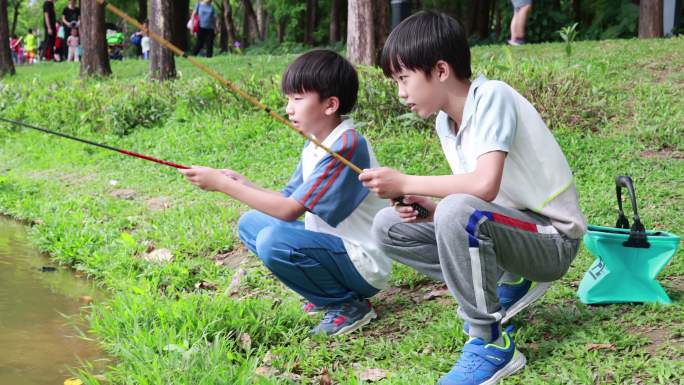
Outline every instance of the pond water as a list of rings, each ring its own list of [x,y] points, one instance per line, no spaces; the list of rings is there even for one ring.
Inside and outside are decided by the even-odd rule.
[[[71,270],[56,266],[31,246],[24,226],[0,216],[0,385],[61,385],[68,377],[73,377],[72,371],[88,360],[99,370],[107,366],[107,361],[95,343],[78,337],[77,327],[84,331],[86,327],[78,318],[85,295],[96,299],[105,297],[88,280],[76,277]],[[54,271],[43,271],[43,266],[58,267]]]

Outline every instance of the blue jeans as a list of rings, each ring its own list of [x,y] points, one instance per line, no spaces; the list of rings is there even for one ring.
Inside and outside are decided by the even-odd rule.
[[[347,302],[354,299],[368,298],[376,294],[378,290],[366,282],[354,266],[340,238],[329,234],[305,230],[303,222],[299,221],[286,222],[258,211],[252,210],[242,215],[238,223],[239,237],[249,250],[256,254],[273,274],[287,286],[317,306],[326,306]]]

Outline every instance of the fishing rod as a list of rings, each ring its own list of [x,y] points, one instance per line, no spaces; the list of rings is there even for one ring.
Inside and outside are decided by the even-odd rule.
[[[177,169],[190,169],[190,167],[145,155],[99,143],[62,133],[28,124],[0,117],[0,121],[28,128],[69,139],[116,152],[126,155],[154,162],[176,168]]]
[[[156,33],[143,26],[136,20],[110,3],[106,0],[95,0],[107,9],[135,27],[146,32],[148,36],[178,56],[184,57],[193,65],[253,105],[264,111],[276,120],[282,123],[306,139],[312,142],[317,146],[354,171],[358,174],[362,174],[363,170],[339,154],[333,151],[314,137],[307,134],[295,126],[288,120],[278,114],[266,105],[244,91],[233,83],[227,80],[214,70],[204,65],[191,56]],[[427,217],[428,213],[427,209],[415,203],[410,205],[418,212],[418,217]],[[403,206],[403,197],[398,197],[393,199],[393,201]]]

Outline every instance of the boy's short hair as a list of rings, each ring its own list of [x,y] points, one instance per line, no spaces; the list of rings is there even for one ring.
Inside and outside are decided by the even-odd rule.
[[[383,47],[380,64],[384,73],[388,77],[404,68],[413,71],[420,70],[429,78],[438,60],[445,60],[452,68],[459,79],[468,79],[472,76],[471,65],[471,56],[464,28],[457,20],[445,14],[432,11],[421,11],[407,18],[392,30]]]
[[[281,86],[284,94],[291,94],[309,92],[317,92],[321,100],[334,96],[339,99],[340,105],[337,114],[342,115],[349,113],[356,103],[359,83],[357,73],[352,64],[336,52],[325,49],[315,49],[303,54],[295,59],[287,68],[284,73]]]
[[[32,28],[28,28],[28,32],[29,34],[33,33],[33,32]]]

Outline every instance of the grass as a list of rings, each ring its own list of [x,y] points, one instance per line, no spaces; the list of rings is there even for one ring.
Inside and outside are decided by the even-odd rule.
[[[236,221],[247,207],[225,197],[196,190],[172,169],[42,134],[3,126],[0,132],[0,212],[30,222],[33,241],[57,261],[89,274],[111,293],[108,299],[83,312],[100,343],[118,361],[104,374],[110,384],[317,384],[325,368],[336,384],[360,384],[364,369],[383,368],[388,375],[379,384],[432,384],[455,362],[465,338],[450,295],[424,299],[441,285],[397,264],[391,285],[374,300],[382,317],[358,334],[339,338],[309,337],[308,330],[317,320],[301,315],[298,297],[278,282],[240,246],[235,233]],[[529,45],[513,49],[496,45],[473,49],[474,72],[509,82],[537,106],[552,129],[575,173],[583,211],[591,223],[609,225],[615,222],[614,176],[627,173],[635,180],[641,216],[646,227],[684,233],[684,105],[684,38],[641,41],[631,40],[574,43],[572,56],[567,57],[563,44]],[[296,163],[302,140],[260,112],[228,94],[183,61],[178,61],[180,80],[166,84],[149,83],[144,61],[114,62],[112,79],[80,81],[76,65],[48,64],[19,68],[17,76],[0,81],[0,108],[2,115],[181,163],[235,168],[261,185],[275,189],[285,184]],[[517,340],[529,363],[524,372],[506,380],[504,384],[681,384],[684,377],[684,325],[682,321],[684,282],[684,253],[680,250],[658,278],[676,303],[671,306],[644,304],[585,306],[576,299],[576,286],[593,259],[583,247],[567,275],[538,303],[515,318]],[[363,68],[359,108],[354,115],[382,163],[411,173],[436,174],[449,172],[430,122],[417,120],[399,105],[394,87],[375,69]],[[281,112],[284,102],[278,90],[280,75],[291,56],[219,56],[205,62]],[[152,245],[172,252],[172,263],[152,263],[140,257]],[[86,369],[79,374],[86,385],[100,383],[102,377]],[[131,199],[118,198],[124,188]]]

